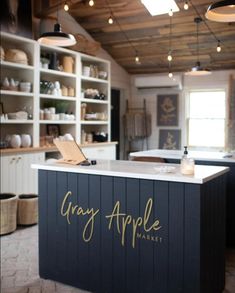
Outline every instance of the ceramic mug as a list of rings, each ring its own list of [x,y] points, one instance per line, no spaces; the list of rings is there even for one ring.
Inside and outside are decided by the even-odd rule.
[[[31,146],[31,136],[28,134],[22,134],[21,137],[21,146],[26,148]]]
[[[12,148],[19,148],[21,145],[21,139],[20,135],[16,134],[13,134],[11,137],[10,144]]]

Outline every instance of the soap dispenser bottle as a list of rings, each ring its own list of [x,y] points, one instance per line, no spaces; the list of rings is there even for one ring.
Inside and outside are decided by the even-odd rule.
[[[195,162],[194,159],[190,158],[188,155],[188,153],[187,146],[184,146],[184,153],[181,160],[181,164],[180,169],[181,167],[181,173],[185,175],[193,175],[194,173]]]

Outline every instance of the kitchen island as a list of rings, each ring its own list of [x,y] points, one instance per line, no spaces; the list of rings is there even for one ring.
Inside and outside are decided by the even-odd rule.
[[[216,152],[202,151],[189,151],[189,156],[195,159],[196,164],[203,165],[226,166],[230,168],[230,173],[229,171],[226,187],[226,243],[228,247],[235,247],[235,185],[235,153]],[[179,163],[183,152],[178,150],[167,150],[155,149],[151,150],[131,153],[129,158],[140,157],[159,157],[164,159],[166,163]]]
[[[44,164],[34,164],[33,168],[39,169],[39,272],[41,277],[54,280],[93,292],[108,293],[172,293],[176,292],[193,293],[221,293],[224,287],[225,277],[225,181],[229,167],[196,166],[195,175],[186,177],[179,172],[179,165],[171,164],[171,169],[166,169],[163,164],[121,161],[98,160],[97,165],[85,166],[72,166],[58,163]]]

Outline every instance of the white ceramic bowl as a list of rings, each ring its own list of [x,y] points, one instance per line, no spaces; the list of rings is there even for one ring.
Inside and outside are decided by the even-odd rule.
[[[31,83],[29,82],[20,82],[20,91],[25,92],[31,92]]]

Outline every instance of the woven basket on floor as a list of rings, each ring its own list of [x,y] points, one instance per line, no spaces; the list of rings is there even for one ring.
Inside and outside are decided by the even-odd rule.
[[[18,198],[18,204],[17,223],[20,225],[29,225],[36,224],[38,221],[38,196],[35,194],[20,194]]]
[[[15,194],[5,193],[1,193],[0,196],[0,235],[2,235],[10,233],[16,230],[16,225],[17,205],[17,197]]]

